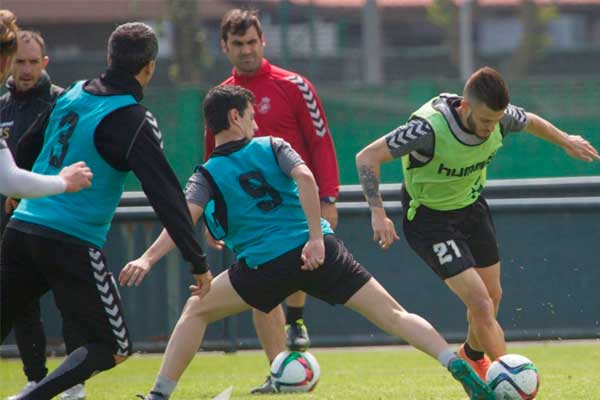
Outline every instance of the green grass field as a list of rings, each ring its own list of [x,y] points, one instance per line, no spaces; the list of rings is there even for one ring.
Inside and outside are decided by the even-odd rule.
[[[410,348],[402,347],[378,347],[351,349],[313,349],[313,354],[318,358],[322,371],[321,380],[312,394],[268,396],[268,399],[341,399],[345,400],[410,399],[466,399],[465,395],[458,383],[433,360]],[[600,399],[600,341],[583,343],[575,342],[509,345],[509,352],[522,354],[534,360],[541,374],[541,387],[537,400],[589,400]],[[248,394],[249,390],[264,379],[268,369],[262,352],[241,352],[235,354],[225,355],[221,353],[199,353],[185,373],[172,399],[211,399],[230,385],[234,385],[233,398],[246,399],[257,398]],[[150,388],[161,361],[160,355],[136,355],[119,367],[99,375],[88,381],[86,385],[89,400],[101,400],[134,399],[134,394],[147,392]],[[24,383],[20,360],[0,360],[0,399],[17,392]],[[49,367],[54,368],[62,359],[54,358],[49,360]]]

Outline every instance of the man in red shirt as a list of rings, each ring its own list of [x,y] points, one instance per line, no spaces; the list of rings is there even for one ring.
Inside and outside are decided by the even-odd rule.
[[[316,178],[321,202],[321,214],[335,229],[338,217],[335,203],[339,190],[339,174],[335,149],[322,106],[313,86],[305,77],[270,64],[263,56],[265,42],[260,22],[255,11],[234,9],[225,14],[221,23],[221,48],[233,65],[232,76],[221,85],[239,85],[253,92],[255,99],[255,118],[259,129],[255,136],[275,136],[285,139],[303,159]],[[310,345],[303,319],[303,311],[306,295],[300,291],[287,298],[286,330],[284,330],[284,315],[281,305],[268,314],[253,309],[253,319],[257,334],[270,362],[287,346],[291,350],[304,351]],[[209,157],[214,149],[214,136],[207,130],[205,137],[205,159]],[[257,394],[274,392],[269,377],[266,382],[251,392]]]

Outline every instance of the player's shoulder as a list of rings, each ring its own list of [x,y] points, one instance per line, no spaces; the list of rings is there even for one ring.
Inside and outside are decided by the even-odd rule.
[[[232,75],[220,83],[219,86],[230,85],[234,85],[235,83],[235,77]]]
[[[525,109],[511,103],[507,107],[504,112],[504,116],[511,118],[521,123],[525,123],[527,119]]]
[[[137,121],[141,122],[143,118],[145,118],[147,112],[149,112],[146,107],[139,103],[131,104],[118,108],[109,114],[112,118],[117,118],[121,120],[125,123],[134,123]]]
[[[59,96],[65,92],[65,89],[62,87],[55,84],[51,84],[50,87],[49,93],[51,98],[54,100],[58,98]]]
[[[272,79],[283,83],[287,85],[294,86],[302,88],[304,86],[312,85],[312,83],[304,76],[296,72],[284,69],[278,66],[272,65],[271,68],[271,77]]]

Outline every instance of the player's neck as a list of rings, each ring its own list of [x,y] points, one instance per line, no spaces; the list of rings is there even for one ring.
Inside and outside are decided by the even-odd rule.
[[[461,102],[455,109],[462,125],[463,127],[467,127],[468,125],[466,115],[465,108]]]
[[[241,77],[248,78],[255,76],[260,70],[260,66],[258,69],[251,71],[244,71],[240,70],[236,67],[235,66],[236,75]]]
[[[246,138],[246,136],[236,130],[228,129],[221,132],[215,136],[215,146],[219,146],[233,141],[238,141]]]

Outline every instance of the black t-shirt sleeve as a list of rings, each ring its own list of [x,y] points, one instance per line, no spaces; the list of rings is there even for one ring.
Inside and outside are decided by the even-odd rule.
[[[204,273],[208,268],[205,255],[201,246],[195,237],[191,218],[182,189],[162,150],[162,137],[155,119],[150,112],[140,105],[133,105],[116,111],[107,116],[96,129],[95,140],[96,147],[104,159],[113,167],[123,171],[132,170],[141,183],[142,188],[158,217],[181,252],[184,258],[192,264],[194,273]]]

